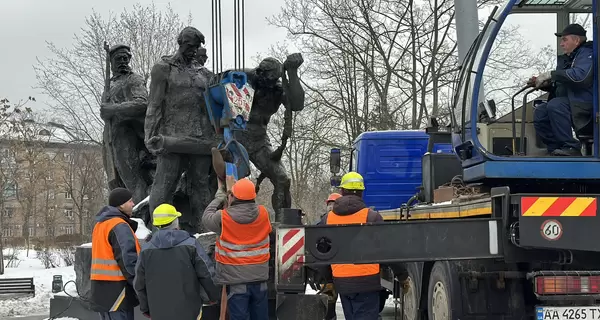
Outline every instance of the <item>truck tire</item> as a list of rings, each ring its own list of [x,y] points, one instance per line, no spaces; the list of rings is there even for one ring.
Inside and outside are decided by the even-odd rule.
[[[451,276],[451,272],[449,269],[449,264],[446,262],[439,261],[434,264],[431,272],[428,290],[428,320],[453,320],[453,309],[452,305],[453,301],[453,291],[454,293],[453,282]]]
[[[416,273],[417,269],[412,264],[407,268],[408,274],[407,280],[408,282],[406,292],[404,292],[403,304],[397,306],[399,308],[403,307],[404,311],[404,320],[420,320],[419,311],[419,306],[420,294],[417,282],[419,278]]]

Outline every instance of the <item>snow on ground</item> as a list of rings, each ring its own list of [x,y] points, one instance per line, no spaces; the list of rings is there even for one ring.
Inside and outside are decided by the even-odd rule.
[[[75,274],[73,266],[64,266],[56,268],[45,269],[41,260],[37,259],[37,252],[33,250],[29,250],[29,257],[27,257],[27,251],[24,249],[15,252],[20,262],[17,267],[9,267],[5,268],[5,272],[0,278],[5,278],[34,277],[35,297],[27,297],[4,299],[0,299],[0,319],[11,316],[23,315],[48,314],[50,300],[53,296],[52,289],[52,281],[54,275],[62,275],[63,286],[69,280],[75,280]],[[73,296],[77,296],[74,283],[69,283],[66,288],[66,291]],[[8,263],[6,256],[12,253],[12,249],[4,249],[5,263]],[[75,320],[71,318],[59,318],[65,320]]]

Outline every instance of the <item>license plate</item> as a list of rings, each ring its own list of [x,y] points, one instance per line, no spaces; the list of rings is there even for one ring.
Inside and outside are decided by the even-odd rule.
[[[593,320],[600,319],[600,306],[593,306],[571,307],[553,307],[545,306],[543,307],[537,307],[536,310],[537,316],[537,320]]]

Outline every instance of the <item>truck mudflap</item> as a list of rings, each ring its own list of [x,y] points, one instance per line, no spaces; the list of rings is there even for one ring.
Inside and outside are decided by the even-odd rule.
[[[305,226],[301,228],[288,229],[284,231],[288,236],[282,236],[278,244],[283,250],[280,262],[280,269],[285,271],[294,269],[294,261],[316,266],[334,263],[378,263],[481,259],[492,258],[503,258],[502,223],[501,219],[489,218],[474,218],[472,219],[458,219],[419,221],[407,221],[377,224],[321,226]],[[303,236],[302,246],[290,243],[291,230]],[[293,260],[290,256],[297,256]]]
[[[559,196],[528,194],[516,194],[511,196],[511,203],[518,206],[519,218],[518,226],[519,234],[519,245],[523,247],[561,249],[600,252],[600,234],[597,227],[600,223],[600,217],[598,213],[598,195],[563,195]]]

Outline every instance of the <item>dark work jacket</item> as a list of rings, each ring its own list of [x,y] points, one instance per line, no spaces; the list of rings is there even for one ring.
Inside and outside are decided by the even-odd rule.
[[[136,242],[137,240],[132,232],[137,230],[137,223],[116,208],[109,206],[104,206],[95,217],[96,222],[102,222],[116,217],[124,220],[129,226],[122,224],[116,225],[109,233],[108,240],[112,248],[114,257],[127,281],[107,281],[91,280],[91,307],[93,311],[102,312],[112,311],[113,307],[118,306],[117,310],[123,310],[132,309],[139,304],[133,286],[133,282],[135,274],[135,267],[137,260]],[[120,304],[117,302],[121,293],[125,287],[125,296],[123,300]]]
[[[201,245],[184,230],[159,230],[153,234],[150,242],[144,244],[136,266],[135,289],[139,298],[141,311],[149,315],[154,320],[169,320],[176,319],[187,320],[198,319],[203,303],[210,301],[216,302],[220,297],[220,292],[213,282],[214,266]]]
[[[336,290],[339,294],[348,294],[366,292],[381,291],[381,285],[380,274],[375,274],[377,275],[343,278],[333,278],[334,285]],[[337,215],[342,216],[349,216],[367,207],[361,197],[353,195],[346,195],[336,200],[332,211]],[[367,217],[367,222],[383,222],[382,216],[374,210],[369,210]],[[318,224],[326,224],[328,215],[327,213]],[[324,272],[324,270],[319,271]]]
[[[556,97],[568,97],[571,111],[573,127],[577,135],[586,134],[590,134],[593,127],[592,117],[593,107],[593,78],[594,74],[593,65],[593,42],[586,42],[580,46],[572,53],[568,55],[562,55],[558,57],[557,69],[551,72],[551,79],[554,85],[550,91],[549,99]]]

